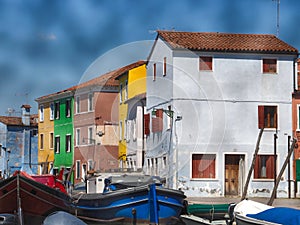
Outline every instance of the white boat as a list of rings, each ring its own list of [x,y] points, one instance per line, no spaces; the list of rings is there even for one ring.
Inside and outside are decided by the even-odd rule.
[[[237,225],[263,225],[261,224],[270,225],[295,225],[300,224],[300,210],[292,208],[282,207],[275,207],[271,206],[261,203],[250,200],[243,200],[235,206],[234,210],[234,214],[235,220]]]

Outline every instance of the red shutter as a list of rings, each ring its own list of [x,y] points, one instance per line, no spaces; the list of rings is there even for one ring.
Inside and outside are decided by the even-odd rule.
[[[158,121],[157,120],[158,126],[158,131],[163,131],[163,109],[160,109],[156,111],[156,114]]]
[[[149,126],[150,122],[150,114],[144,114],[144,133],[146,136],[150,135],[150,124]]]
[[[260,174],[260,157],[258,154],[255,160],[254,171],[254,177],[255,179],[259,178]]]
[[[258,128],[260,129],[264,128],[264,106],[258,106]]]
[[[274,178],[274,156],[272,155],[270,155],[267,160],[266,165],[266,174],[268,179],[270,179]]]

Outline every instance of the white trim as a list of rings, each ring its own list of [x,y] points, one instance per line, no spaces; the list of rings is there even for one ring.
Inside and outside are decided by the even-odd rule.
[[[76,146],[80,146],[81,141],[80,143],[81,132],[80,128],[76,128],[75,133],[76,134],[75,143]]]
[[[45,109],[43,104],[42,103],[39,107],[39,120],[40,122],[44,122],[44,115],[45,115],[44,111]]]
[[[76,164],[75,169],[75,179],[80,179],[81,167],[81,161],[80,160],[76,160],[76,162],[75,166]]]
[[[80,102],[81,100],[79,95],[75,97],[75,113],[73,114],[79,114],[81,112],[80,109]]]
[[[88,96],[88,110],[86,111],[90,112],[93,112],[94,108],[94,94],[93,93],[89,93]],[[90,98],[91,96],[91,100]]]
[[[54,117],[55,113],[55,106],[54,102],[51,102],[49,106],[49,120],[52,121],[53,121],[55,116]]]
[[[54,132],[52,131],[50,132],[49,133],[49,149],[52,149],[53,151],[54,147]],[[52,141],[51,138],[51,133],[52,135]],[[51,144],[52,142],[52,146],[51,148]]]
[[[297,109],[296,114],[297,112],[297,119],[296,123],[297,123],[296,131],[300,131],[300,125],[299,127],[300,119],[300,114],[299,116],[300,112],[300,104],[297,104]]]
[[[44,133],[40,133],[40,138],[39,136],[40,141],[39,144],[39,148],[40,150],[44,150],[45,148],[45,134]],[[44,138],[41,137],[42,135],[43,137]],[[40,145],[43,144],[43,146]]]

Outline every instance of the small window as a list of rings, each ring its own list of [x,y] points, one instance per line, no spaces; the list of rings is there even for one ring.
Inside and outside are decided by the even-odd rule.
[[[121,83],[119,87],[120,90],[119,91],[120,103],[124,102],[123,101],[123,92],[122,94],[123,90],[123,86]]]
[[[71,135],[66,135],[66,151],[67,153],[71,152]]]
[[[273,179],[274,177],[274,172],[275,166],[274,159],[274,155],[257,155],[255,164],[254,173],[254,178],[257,179]]]
[[[263,73],[277,73],[277,59],[263,59]]]
[[[40,111],[39,109],[40,115],[40,122],[43,122],[44,120],[44,106],[42,105],[40,105]]]
[[[88,96],[88,110],[89,112],[93,111],[93,95],[91,92]]]
[[[150,114],[148,113],[149,114],[144,114],[144,135],[149,136],[150,134]]]
[[[77,96],[76,99],[76,113],[80,113],[80,96]]]
[[[168,58],[164,57],[163,62],[163,76],[166,76],[167,70],[167,59]]]
[[[79,146],[80,144],[80,129],[76,129],[76,146]]]
[[[49,135],[49,140],[50,138],[49,143],[49,148],[52,149],[53,149],[54,145],[53,141],[54,143],[54,134],[51,132]]]
[[[214,154],[193,154],[192,157],[192,178],[207,178],[209,179],[216,178],[215,170],[216,164],[216,155]]]
[[[121,142],[123,138],[122,133],[123,135],[123,124],[121,120],[119,123],[119,139]]]
[[[297,105],[297,130],[300,130],[300,105]]]
[[[212,71],[212,64],[213,58],[210,56],[200,56],[199,61],[199,70],[202,71]]]
[[[71,100],[69,99],[67,100],[66,101],[66,117],[71,117]]]
[[[80,179],[80,160],[77,160],[76,163],[76,179]]]
[[[156,68],[156,63],[154,63],[153,66],[153,81],[157,80],[156,79],[156,71],[157,73]]]
[[[126,79],[125,84],[125,96],[124,97],[126,101],[128,98],[128,82]]]
[[[52,103],[54,102],[50,103],[50,113],[49,118],[50,120],[54,120],[54,103]]]
[[[155,115],[156,116],[152,117],[152,132],[154,133],[158,132],[162,132],[163,130],[163,109],[158,109],[155,111]]]
[[[258,117],[259,123],[258,125],[260,129],[263,128],[276,128],[278,127],[277,120],[277,106],[258,106]]]
[[[40,149],[43,150],[44,148],[44,134],[40,134]]]
[[[93,138],[93,129],[94,128],[90,127],[88,129],[88,141],[89,145],[91,145],[95,143],[95,140]]]
[[[55,119],[59,119],[60,117],[60,102],[56,102],[55,105]]]
[[[60,138],[61,137],[57,136],[55,138],[55,153],[58,154],[60,153]]]

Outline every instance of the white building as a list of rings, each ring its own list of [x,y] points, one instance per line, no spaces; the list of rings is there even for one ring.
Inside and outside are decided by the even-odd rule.
[[[270,196],[274,185],[274,171],[278,174],[287,154],[287,143],[288,135],[292,135],[292,94],[295,84],[295,62],[298,55],[298,50],[272,35],[208,33],[167,31],[159,31],[148,60],[147,71],[147,109],[150,119],[145,121],[145,127],[150,127],[147,136],[147,150],[145,156],[145,171],[150,174],[166,176],[170,187],[183,189],[187,196],[211,196],[240,195],[252,160],[258,135],[261,127],[265,127],[255,168],[248,189],[247,196]],[[277,192],[279,196],[287,196],[287,172],[283,176]],[[274,156],[274,134],[277,134],[276,147],[277,162]]]

